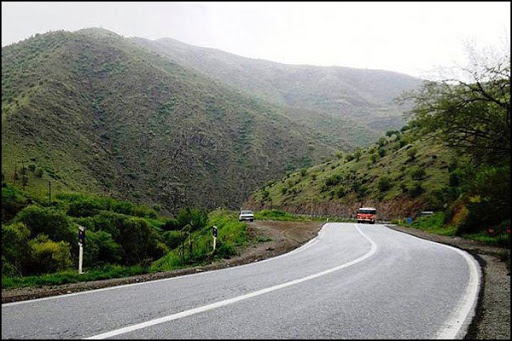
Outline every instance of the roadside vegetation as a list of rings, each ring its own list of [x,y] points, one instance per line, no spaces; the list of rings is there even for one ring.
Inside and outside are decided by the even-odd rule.
[[[246,223],[238,222],[237,217],[238,212],[223,210],[208,212],[198,209],[183,209],[174,217],[163,217],[155,209],[125,201],[81,194],[58,194],[51,203],[29,196],[22,190],[3,183],[2,190],[2,288],[60,284],[128,276],[153,272],[166,271],[189,267],[236,255],[238,249],[252,242],[246,232]],[[85,228],[85,243],[83,249],[83,274],[78,274],[78,237],[79,225]],[[218,232],[215,251],[213,249],[213,226],[217,227]]]
[[[349,219],[360,206],[376,206],[380,220],[403,222],[412,219],[414,227],[427,229],[440,234],[461,236],[504,245],[506,232],[510,230],[511,213],[510,160],[511,121],[510,106],[510,51],[500,56],[469,56],[472,64],[441,81],[426,81],[419,90],[402,93],[397,102],[410,104],[411,110],[405,113],[409,123],[401,129],[389,131],[372,146],[347,153],[340,152],[332,159],[322,164],[288,173],[281,180],[267,182],[249,199],[252,209],[276,209],[298,214],[315,214],[339,216]],[[421,217],[424,211],[436,212],[432,217]]]
[[[257,220],[322,220],[353,221],[357,207],[376,206],[379,219],[443,235],[456,236],[477,240],[493,245],[506,246],[510,241],[511,206],[510,169],[510,54],[505,59],[496,61],[491,65],[477,64],[466,69],[466,77],[426,83],[417,91],[406,93],[398,100],[411,103],[408,124],[399,130],[390,130],[373,145],[348,152],[339,151],[331,160],[309,168],[296,168],[311,164],[309,144],[298,138],[277,140],[273,129],[260,129],[268,135],[253,135],[252,124],[269,121],[258,116],[260,106],[232,101],[228,112],[236,113],[237,120],[244,120],[247,115],[238,116],[242,107],[255,119],[242,122],[236,140],[242,144],[226,152],[237,166],[228,173],[250,175],[242,169],[258,169],[258,177],[250,177],[253,184],[272,174],[283,174],[283,168],[291,170],[281,179],[268,181],[243,206],[253,209]],[[118,146],[140,140],[114,126],[106,131],[123,170],[141,170],[129,175],[138,189],[149,192],[152,187],[164,194],[151,206],[115,199],[115,194],[129,189],[109,182],[118,175],[110,173],[112,165],[107,164],[89,172],[106,174],[114,196],[102,197],[85,191],[97,192],[98,183],[77,165],[74,148],[70,148],[69,163],[58,157],[47,157],[56,163],[51,167],[40,162],[40,156],[26,159],[18,166],[17,156],[27,153],[20,143],[5,144],[2,136],[2,160],[6,154],[12,159],[8,173],[2,167],[2,288],[59,284],[119,277],[185,268],[236,255],[240,249],[258,241],[252,240],[246,230],[247,224],[238,221],[236,211],[218,209],[209,212],[203,208],[183,208],[171,216],[162,212],[159,202],[172,202],[171,206],[182,207],[182,196],[188,189],[173,181],[175,173],[161,170],[161,160],[154,155],[167,155],[157,149],[148,154],[149,160],[141,160],[139,154],[121,155]],[[215,173],[216,165],[226,163],[209,159],[208,148],[198,148],[194,158],[185,157],[195,144],[209,146],[210,139],[200,134],[185,143],[176,142],[178,152],[173,157],[172,166],[181,165],[184,159],[203,160]],[[215,186],[197,186],[219,196],[215,199],[188,190],[197,200],[218,207],[221,202],[232,208],[245,194],[236,183],[228,183],[230,191],[215,191],[216,186],[226,187],[222,181],[214,181]],[[288,155],[278,146],[289,146],[296,161],[284,167],[285,159],[268,163],[280,165],[263,171],[249,156],[267,148],[260,141],[273,141],[281,152],[271,155]],[[8,98],[2,104],[2,124],[24,103],[24,98],[15,99],[14,79],[7,78]],[[84,227],[86,232],[83,260],[84,274],[78,274],[78,226]],[[31,132],[51,131],[31,128],[14,120],[6,131],[17,139],[16,126]],[[57,152],[42,136],[33,136],[33,142],[46,152]],[[104,158],[98,149],[77,155],[95,155],[87,163],[93,165]],[[163,128],[174,126],[169,122],[155,125],[155,136],[169,136]],[[146,169],[154,169],[149,179],[161,179],[156,185],[139,179]],[[186,166],[187,179],[210,180],[208,175],[191,172]],[[239,157],[238,150],[246,151],[250,140],[259,142],[257,147]],[[99,125],[106,129],[102,109],[96,112]],[[138,202],[154,196],[133,191]],[[210,102],[211,115],[224,113]],[[217,227],[218,236],[213,250],[213,226]],[[143,148],[135,147],[129,150],[147,151],[150,142]],[[140,79],[151,78],[142,69]],[[201,102],[201,96],[189,99],[194,103]],[[172,117],[171,112],[164,108],[162,115]],[[113,84],[102,84],[101,89],[108,89]],[[85,71],[90,70],[87,64],[79,64]],[[88,146],[77,142],[76,149]],[[432,211],[431,215],[422,216],[423,211]],[[50,187],[56,183],[72,185]],[[73,173],[77,180],[68,182]],[[166,85],[174,84],[170,77]],[[47,100],[41,94],[38,101]],[[37,88],[36,83],[25,86]],[[89,79],[97,81],[92,73]]]

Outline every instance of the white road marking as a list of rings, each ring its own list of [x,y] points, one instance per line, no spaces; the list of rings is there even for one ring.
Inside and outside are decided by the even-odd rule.
[[[131,286],[147,285],[148,283],[152,283],[175,280],[193,276],[203,276],[213,271],[221,271],[227,269],[219,269],[215,270],[211,270],[188,274],[174,277],[158,279],[149,281],[119,285],[97,289],[95,289],[78,292],[60,295],[27,300],[7,303],[2,304],[3,307],[32,303],[39,301],[58,299],[66,297],[90,294],[95,292],[113,290]],[[276,260],[306,250],[318,242],[318,238],[323,234],[323,229],[321,229],[317,236],[301,246],[291,251],[274,257],[264,259],[256,262],[261,263]],[[230,269],[253,265],[254,263],[250,263],[234,266]]]
[[[353,224],[359,233],[370,242],[371,246],[370,250],[362,256],[354,260],[336,267],[311,275],[298,279],[263,289],[240,296],[203,306],[159,318],[145,322],[133,325],[97,335],[87,338],[88,339],[103,339],[131,332],[159,324],[175,320],[221,307],[225,306],[274,291],[281,289],[316,278],[320,277],[361,262],[372,256],[377,250],[377,245],[359,229],[357,225]]]
[[[466,252],[451,246],[441,244],[437,244],[452,249],[461,254],[468,264],[469,270],[469,280],[461,301],[451,314],[450,317],[443,328],[438,333],[436,339],[462,339],[465,335],[473,317],[478,299],[478,295],[480,284],[480,268],[476,260]]]

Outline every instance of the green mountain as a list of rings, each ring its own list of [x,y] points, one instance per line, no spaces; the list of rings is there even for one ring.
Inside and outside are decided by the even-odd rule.
[[[220,206],[238,207],[247,194],[264,181],[274,178],[288,170],[312,164],[333,153],[339,147],[321,142],[308,129],[292,120],[279,108],[240,94],[197,73],[135,46],[125,39],[107,31],[92,29],[72,33],[60,31],[36,36],[16,44],[2,48],[2,174],[6,180],[22,182],[20,171],[26,167],[34,172],[27,172],[26,189],[44,194],[50,180],[53,192],[66,190],[103,193],[132,200],[158,204],[172,211],[187,206],[212,208]]]
[[[245,206],[256,210],[265,209],[280,209],[291,213],[311,215],[329,215],[348,218],[353,217],[359,207],[376,207],[379,219],[388,220],[416,216],[422,211],[443,211],[456,200],[461,192],[460,184],[455,180],[467,164],[467,160],[453,151],[431,140],[417,137],[406,126],[400,131],[390,131],[370,147],[347,153],[339,153],[332,159],[312,167],[289,173],[279,180],[267,183],[250,197]]]
[[[266,81],[257,85],[260,90],[253,93],[224,78],[206,74],[182,60],[172,60],[169,56],[141,46],[137,39],[127,39],[104,29],[86,29],[75,32],[60,31],[37,35],[18,43],[2,48],[2,176],[7,182],[16,184],[28,191],[51,200],[52,192],[75,191],[96,194],[106,194],[140,203],[154,204],[170,213],[184,207],[214,208],[219,206],[237,208],[263,183],[280,177],[287,172],[316,164],[339,151],[348,152],[361,145],[369,144],[377,133],[366,126],[380,122],[375,118],[362,120],[364,125],[347,117],[316,108],[302,100],[311,88],[318,87],[311,103],[319,100],[318,95],[328,90],[316,83],[306,87],[307,74],[314,74],[321,69],[304,67],[293,77],[295,67],[288,76],[274,78],[278,88],[267,87],[274,72],[260,73]],[[254,80],[262,69],[246,70]],[[233,69],[219,67],[219,73],[231,74]],[[354,103],[366,96],[368,91],[348,101]],[[368,105],[368,110],[378,112],[381,107]],[[324,105],[334,105],[330,98]]]
[[[341,133],[359,146],[368,146],[389,130],[400,129],[405,123],[402,114],[405,108],[398,106],[393,100],[404,91],[414,89],[421,85],[422,80],[403,74],[387,71],[349,68],[345,67],[322,67],[306,65],[289,65],[258,59],[246,58],[214,49],[193,46],[168,38],[164,38],[152,41],[140,38],[133,38],[134,42],[160,54],[181,65],[191,67],[212,78],[232,86],[240,91],[281,106],[288,107],[290,116],[300,121],[309,121],[314,128],[321,126],[324,131],[336,134]],[[336,126],[329,130],[333,118],[341,119],[345,128]]]

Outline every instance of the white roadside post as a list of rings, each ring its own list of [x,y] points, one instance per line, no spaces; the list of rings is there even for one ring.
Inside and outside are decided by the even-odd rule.
[[[217,231],[217,227],[215,226],[213,226],[213,249],[215,252],[216,247]]]
[[[78,239],[79,249],[79,257],[78,272],[79,274],[83,274],[82,268],[83,258],[83,246],[85,243],[85,227],[79,225]]]

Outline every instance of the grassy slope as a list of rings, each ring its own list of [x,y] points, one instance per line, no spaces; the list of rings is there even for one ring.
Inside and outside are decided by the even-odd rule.
[[[357,146],[368,146],[388,130],[401,128],[404,123],[402,116],[403,108],[397,106],[392,100],[405,90],[410,90],[419,86],[422,80],[405,75],[387,71],[358,69],[342,67],[321,67],[305,65],[288,65],[257,59],[245,58],[214,49],[197,47],[166,38],[153,41],[139,38],[132,38],[135,43],[148,48],[178,63],[192,67],[210,77],[232,86],[240,91],[278,105],[290,108],[289,115],[314,129],[321,127],[323,132],[331,136],[342,135]]]
[[[339,153],[336,158],[319,165],[288,174],[279,181],[270,182],[252,195],[246,206],[256,209],[268,208],[283,209],[293,213],[306,214],[334,215],[348,217],[354,214],[358,207],[373,206],[377,208],[381,219],[395,219],[401,217],[414,216],[421,211],[444,209],[443,195],[449,190],[450,165],[456,160],[464,162],[447,149],[426,139],[415,140],[406,132],[380,139],[379,142],[368,148],[360,150],[360,157],[350,160],[357,153]],[[389,186],[384,186],[381,182],[388,182]]]
[[[30,175],[27,189],[44,194],[51,179],[55,191],[63,189],[90,192],[111,193],[115,196],[159,204],[171,210],[188,205],[209,208],[226,205],[236,208],[257,185],[295,168],[310,165],[333,153],[337,148],[320,141],[305,127],[294,122],[279,108],[240,94],[211,80],[128,43],[124,38],[99,30],[85,30],[77,33],[57,32],[41,35],[2,49],[2,172],[8,181],[13,178],[15,167],[31,165],[44,170],[42,179]]]

